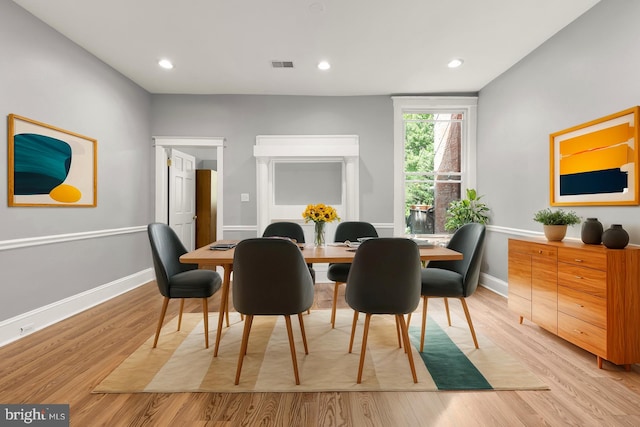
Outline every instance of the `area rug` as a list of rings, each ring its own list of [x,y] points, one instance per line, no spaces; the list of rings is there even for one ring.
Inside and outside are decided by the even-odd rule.
[[[331,328],[329,310],[314,310],[304,316],[309,354],[304,353],[297,317],[292,318],[301,385],[295,385],[292,363],[284,318],[280,316],[255,316],[239,385],[234,385],[243,325],[238,313],[232,313],[231,326],[223,330],[218,357],[212,357],[217,313],[210,313],[210,349],[205,349],[202,315],[194,313],[184,314],[181,331],[176,331],[177,319],[170,320],[163,328],[157,348],[152,349],[153,335],[94,389],[93,393],[184,392],[316,392],[343,391],[427,391],[450,390],[538,390],[549,388],[517,360],[478,333],[479,349],[475,349],[466,323],[456,322],[450,327],[440,320],[428,319],[424,353],[419,353],[420,317],[417,313],[412,317],[410,331],[418,380],[417,384],[413,382],[406,354],[399,348],[393,316],[373,315],[371,321],[362,384],[356,384],[364,316],[360,316],[353,353],[348,353],[351,324],[353,313],[350,309],[338,310],[335,330]]]

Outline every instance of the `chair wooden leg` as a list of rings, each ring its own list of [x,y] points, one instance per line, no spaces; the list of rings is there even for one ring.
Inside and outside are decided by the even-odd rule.
[[[465,300],[463,296],[460,300],[468,323],[475,347],[477,350],[479,347],[475,332],[470,315],[470,314]]]
[[[427,313],[428,297],[424,296],[423,297],[423,304],[422,323],[421,328],[420,349],[421,354],[424,350],[424,344],[426,325]]]
[[[396,317],[395,321],[397,337],[399,348],[402,348],[402,341],[400,325],[399,325],[397,317]],[[406,348],[405,351],[406,353]]]
[[[209,346],[209,338],[208,317],[208,301],[207,297],[202,299],[203,313],[204,326],[205,340],[205,346],[208,350]]]
[[[352,351],[354,340],[356,327],[359,315],[359,312],[356,310],[354,310],[354,314],[353,319],[351,333],[349,348],[349,353],[352,353]]]
[[[293,336],[291,320],[290,315],[284,315],[286,323],[292,360],[296,385],[300,384],[298,368],[296,354],[294,341]]]
[[[304,325],[303,317],[301,313],[298,313],[298,317],[304,346],[305,354],[309,354],[305,330]]]
[[[160,317],[157,327],[156,333],[154,341],[153,348],[156,348],[159,337],[160,332],[162,327],[164,318],[167,310],[168,303],[170,298],[166,297],[164,299]]]
[[[243,334],[240,351],[239,350],[239,355],[237,368],[235,380],[235,385],[238,385],[242,368],[243,360],[246,354],[246,350],[250,331],[253,318],[253,315],[247,315],[247,319],[244,325]]]
[[[249,329],[251,329],[253,320],[254,320],[254,316],[251,316],[247,315],[247,318],[245,322],[249,323]],[[245,356],[248,352],[248,340],[245,346],[245,350],[244,354]]]
[[[370,325],[371,313],[366,313],[363,337],[362,343],[360,360],[357,381],[360,385],[362,376],[363,368],[365,357],[367,341],[369,326]]]
[[[224,267],[225,279],[229,285],[227,288],[227,297],[224,302],[224,311],[226,322],[227,327],[230,327],[230,322],[229,313],[230,309],[229,305],[230,305],[229,301],[230,289],[230,277],[233,269],[233,265],[225,265]]]
[[[448,326],[451,326],[451,322],[449,309],[448,298],[444,297],[446,298],[443,298],[448,322]]]
[[[178,322],[177,330],[180,331],[183,311],[185,300],[186,299],[182,298],[180,300],[180,306]]]
[[[418,383],[416,371],[410,344],[410,339],[408,333],[408,328],[405,322],[404,316],[401,314],[396,316],[396,320],[400,325],[400,330],[401,328],[405,347],[405,353],[407,354],[414,383]]]
[[[217,357],[221,338],[221,333],[223,325],[225,314],[229,309],[229,296],[230,280],[232,268],[232,265],[226,264],[224,267],[224,276],[221,293],[221,299],[219,311],[217,332],[216,333],[216,339],[214,351],[214,357]],[[227,322],[227,328],[229,325]]]
[[[334,291],[332,309],[331,320],[332,328],[335,328],[335,321],[337,305],[337,302],[339,287],[341,284],[341,282],[335,282],[334,287]]]

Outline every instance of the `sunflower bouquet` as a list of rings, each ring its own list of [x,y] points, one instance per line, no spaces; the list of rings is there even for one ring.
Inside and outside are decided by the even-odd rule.
[[[327,222],[338,221],[340,220],[336,210],[331,206],[320,203],[321,204],[308,204],[302,215],[306,223],[312,220],[315,224],[314,237],[314,244],[317,246],[325,246],[326,242],[325,237],[325,225]]]
[[[306,222],[312,221],[316,223],[321,222],[331,222],[336,220],[340,220],[336,210],[331,206],[320,203],[321,204],[309,204],[306,208],[302,215]]]

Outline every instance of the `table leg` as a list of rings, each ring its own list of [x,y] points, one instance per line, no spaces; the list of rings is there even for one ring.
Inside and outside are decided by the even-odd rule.
[[[231,264],[223,265],[224,269],[224,277],[222,287],[222,292],[218,320],[218,324],[216,336],[216,340],[214,352],[214,357],[217,357],[221,336],[223,320],[226,314],[227,323],[227,327],[229,327],[229,316],[228,318],[229,305],[228,301],[229,297],[230,280],[232,268]]]

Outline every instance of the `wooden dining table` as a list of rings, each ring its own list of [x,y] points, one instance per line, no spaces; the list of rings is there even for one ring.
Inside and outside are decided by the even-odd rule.
[[[214,354],[217,356],[224,317],[229,327],[229,294],[235,248],[223,250],[210,249],[216,244],[234,244],[239,242],[232,240],[220,240],[207,245],[185,254],[180,257],[181,263],[196,264],[201,268],[214,268],[219,266],[224,269],[221,300]],[[352,263],[355,255],[356,249],[343,244],[328,244],[322,247],[317,247],[312,244],[298,244],[307,263]],[[444,260],[459,260],[463,258],[463,254],[447,248],[435,245],[427,247],[419,247],[421,261]]]

